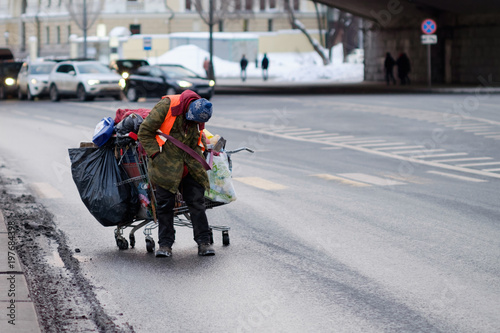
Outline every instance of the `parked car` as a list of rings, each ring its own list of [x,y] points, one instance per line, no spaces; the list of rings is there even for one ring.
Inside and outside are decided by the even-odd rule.
[[[97,61],[66,61],[57,64],[49,75],[49,94],[52,101],[58,101],[63,97],[72,97],[76,96],[80,101],[85,101],[92,100],[96,97],[113,97],[118,100],[122,97],[122,88],[125,87],[125,80],[119,75]]]
[[[18,94],[18,98],[32,100],[36,97],[48,95],[49,91],[49,75],[56,64],[56,62],[50,61],[42,61],[38,62],[25,62],[22,66],[17,79]]]
[[[141,97],[160,97],[167,95],[180,94],[185,90],[189,89],[197,93],[204,98],[209,99],[213,96],[215,83],[214,81],[200,76],[194,72],[180,65],[160,65],[156,66],[143,66],[137,69],[136,73],[129,76],[126,81],[125,94],[130,101],[135,101]]]
[[[16,82],[20,69],[24,62],[6,61],[0,61],[0,101],[6,98],[10,95],[17,95],[17,86]]]
[[[135,73],[138,68],[142,66],[147,66],[149,65],[148,61],[141,59],[120,59],[115,61],[114,62],[114,63],[111,67],[117,71],[124,79],[127,79],[129,75]]]

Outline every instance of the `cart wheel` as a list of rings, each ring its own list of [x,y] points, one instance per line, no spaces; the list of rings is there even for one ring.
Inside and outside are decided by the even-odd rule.
[[[210,228],[210,244],[214,244],[214,241],[212,228]]]
[[[222,234],[223,244],[224,246],[228,246],[230,244],[229,235],[227,230],[223,231],[222,230]]]
[[[129,236],[130,246],[132,248],[134,248],[136,240],[135,241],[135,236],[134,234],[130,234]]]
[[[127,240],[125,238],[121,237],[117,237],[116,241],[117,245],[120,250],[124,250],[128,249],[129,245]]]
[[[153,239],[147,238],[146,239],[146,246],[147,252],[151,253],[154,252],[155,247],[155,243]]]

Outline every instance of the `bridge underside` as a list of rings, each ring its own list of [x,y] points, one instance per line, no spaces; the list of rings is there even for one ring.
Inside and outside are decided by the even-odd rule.
[[[383,81],[385,76],[383,65],[386,53],[390,52],[394,57],[403,52],[409,56],[412,68],[409,78],[414,82],[427,82],[427,46],[421,44],[421,22],[428,17],[437,21],[437,33],[438,43],[431,46],[432,81],[436,83],[484,84],[487,80],[492,85],[500,80],[500,1],[496,0],[331,0],[319,0],[319,2],[338,8],[365,18],[364,28],[365,32],[364,44],[365,58],[365,81]]]

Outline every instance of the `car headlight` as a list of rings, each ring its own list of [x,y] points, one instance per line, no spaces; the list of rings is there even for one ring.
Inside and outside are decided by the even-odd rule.
[[[123,78],[119,80],[119,85],[123,90],[126,86],[126,83],[125,78],[124,80]]]
[[[32,80],[31,78],[31,83],[35,85],[39,82],[37,80],[33,78]]]
[[[215,81],[214,80],[210,80],[209,82],[209,86],[212,87],[215,85]]]
[[[93,80],[89,80],[87,81],[88,85],[92,86],[93,85],[99,84],[100,82],[99,80],[91,79]]]
[[[10,78],[6,78],[5,81],[5,83],[7,86],[11,86],[15,84],[16,81],[12,78],[8,77]]]
[[[127,72],[123,72],[122,75],[123,79],[127,79],[129,77],[129,73]]]
[[[179,81],[177,81],[177,83],[180,87],[185,88],[191,87],[193,84],[190,82],[183,80]]]

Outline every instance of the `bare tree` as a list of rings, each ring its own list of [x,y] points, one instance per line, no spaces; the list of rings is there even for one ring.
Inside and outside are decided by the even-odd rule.
[[[68,11],[72,19],[83,32],[84,41],[83,46],[84,54],[84,58],[88,57],[87,56],[87,33],[90,28],[95,22],[99,16],[103,8],[104,4],[104,0],[65,0],[65,4]]]
[[[315,39],[311,36],[302,22],[296,18],[293,6],[292,0],[284,0],[284,8],[288,15],[290,23],[292,28],[300,30],[307,38],[314,49],[322,59],[324,65],[330,64],[330,60],[325,54],[325,50],[323,46]]]

